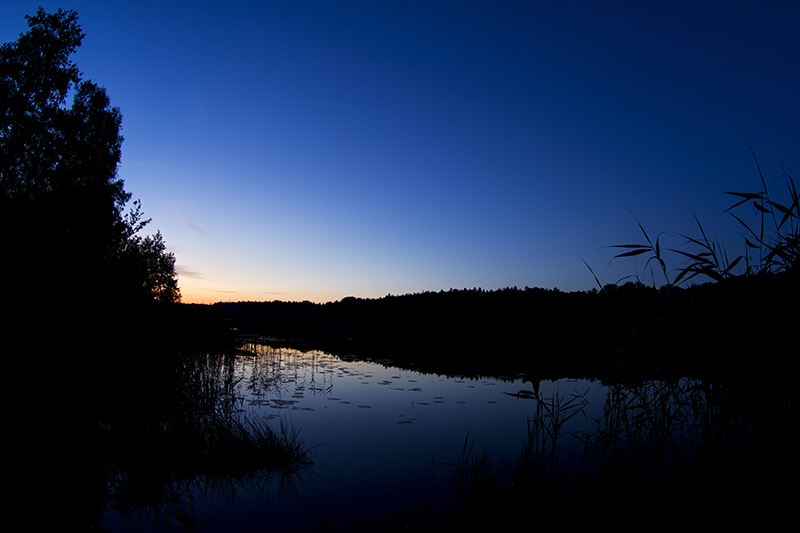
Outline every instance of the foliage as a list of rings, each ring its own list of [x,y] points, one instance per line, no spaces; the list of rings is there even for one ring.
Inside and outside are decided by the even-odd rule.
[[[6,246],[13,251],[15,260],[4,266],[5,277],[20,280],[20,285],[39,292],[52,293],[54,288],[70,285],[84,297],[88,286],[102,286],[102,294],[117,293],[137,285],[140,295],[167,301],[177,301],[179,296],[173,255],[166,253],[161,236],[140,237],[136,234],[148,222],[141,222],[140,205],[135,203],[134,216],[124,216],[125,207],[131,198],[117,172],[121,157],[121,112],[112,106],[105,90],[90,81],[83,81],[76,65],[70,59],[84,37],[74,11],[58,11],[50,15],[40,8],[35,15],[26,17],[29,28],[17,41],[0,45],[0,230]],[[136,283],[123,277],[140,276]],[[66,103],[68,94],[73,94],[71,106]]]
[[[785,172],[774,181],[783,180],[788,194],[788,203],[779,203],[770,192],[757,158],[753,152],[758,169],[762,189],[757,193],[726,192],[726,194],[741,199],[725,210],[738,221],[745,230],[744,239],[746,249],[745,253],[729,260],[723,250],[707,238],[701,224],[697,221],[702,237],[698,239],[687,237],[687,242],[699,246],[702,251],[694,254],[677,250],[692,261],[680,273],[676,282],[684,278],[688,280],[703,273],[716,281],[739,275],[748,275],[781,272],[796,271],[800,254],[800,198],[793,178]],[[746,222],[732,211],[751,201],[758,225],[755,230]],[[733,269],[744,260],[745,269],[737,274]],[[757,257],[751,255],[755,250]]]
[[[725,192],[738,200],[723,212],[728,213],[744,228],[744,252],[731,258],[722,243],[709,239],[699,219],[695,218],[700,234],[696,237],[678,234],[686,240],[684,245],[692,245],[693,250],[673,249],[669,250],[689,259],[688,263],[679,271],[674,281],[670,281],[660,242],[661,234],[652,242],[643,226],[638,224],[648,244],[628,244],[611,246],[629,250],[613,257],[612,261],[618,258],[633,257],[650,253],[645,269],[654,261],[659,264],[668,287],[703,276],[715,281],[746,276],[782,272],[796,272],[800,255],[800,197],[793,177],[784,171],[774,182],[783,181],[787,194],[787,200],[780,203],[768,187],[755,151],[751,148],[760,176],[761,188],[760,192]],[[758,224],[754,227],[733,211],[748,203],[755,209],[754,219]]]
[[[525,396],[535,403],[535,416],[528,421],[529,434],[518,457],[494,461],[484,450],[474,454],[466,442],[462,457],[455,465],[452,520],[464,529],[504,529],[515,526],[530,515],[531,506],[536,506],[538,526],[561,525],[567,512],[573,524],[585,519],[588,525],[595,525],[598,515],[619,511],[620,519],[639,524],[641,520],[664,514],[664,509],[679,508],[694,519],[713,519],[718,525],[732,505],[753,510],[760,518],[773,512],[784,514],[797,494],[781,481],[796,475],[798,464],[794,452],[798,439],[798,400],[795,388],[755,387],[750,383],[726,384],[688,379],[673,381],[650,381],[635,385],[612,384],[607,390],[602,412],[596,417],[587,417],[586,395],[575,392],[567,402],[557,397]],[[570,434],[563,430],[563,422],[578,415],[586,416],[585,429]],[[730,515],[730,521],[741,519],[741,512]]]
[[[133,207],[123,219],[120,225],[120,240],[117,250],[118,255],[116,259],[123,270],[123,278],[131,281],[131,290],[145,293],[162,302],[175,302],[180,300],[180,293],[175,275],[175,257],[173,253],[166,251],[166,246],[159,230],[154,236],[142,236],[138,233],[152,220],[142,220],[141,204],[138,200],[133,203]]]
[[[650,263],[654,261],[658,263],[666,280],[668,285],[670,285],[666,263],[663,257],[660,241],[662,234],[659,234],[656,238],[654,245],[641,223],[640,224],[637,219],[637,223],[648,244],[636,244],[614,245],[610,247],[617,248],[628,249],[629,251],[616,255],[612,260],[617,258],[638,256],[649,252],[651,255],[648,259],[645,265],[645,271],[650,265]],[[595,274],[595,280],[599,282]]]
[[[102,438],[108,479],[107,492],[104,496],[110,509],[125,516],[133,524],[144,524],[149,519],[162,526],[179,523],[183,524],[179,529],[190,529],[189,524],[210,517],[205,500],[211,496],[231,501],[239,488],[262,492],[268,483],[276,482],[280,490],[289,492],[311,465],[308,451],[296,430],[282,422],[277,428],[240,410],[243,398],[235,386],[233,355],[229,353],[186,353],[181,356],[178,374],[171,387],[172,400],[152,403],[150,413],[141,413],[145,398],[134,398],[118,403],[103,422]]]

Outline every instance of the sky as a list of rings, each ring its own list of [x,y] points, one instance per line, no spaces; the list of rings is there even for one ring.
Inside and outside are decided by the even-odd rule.
[[[654,240],[660,233],[664,249],[683,246],[682,234],[699,235],[694,217],[733,254],[743,250],[740,226],[721,211],[731,204],[724,191],[758,191],[760,180],[751,145],[769,185],[784,172],[800,177],[800,31],[800,3],[761,1],[575,2],[379,1],[88,1],[4,0],[0,6],[0,42],[11,42],[27,29],[23,15],[60,8],[76,10],[86,38],[73,58],[85,78],[103,86],[123,116],[123,153],[119,175],[152,222],[145,232],[160,231],[175,258],[184,302],[303,300],[316,302],[464,288],[543,287],[577,292],[598,286],[587,263],[604,285],[629,276],[653,284],[643,258],[611,260],[617,252],[608,245],[644,242],[637,220]],[[684,262],[674,253],[668,263],[672,277]]]

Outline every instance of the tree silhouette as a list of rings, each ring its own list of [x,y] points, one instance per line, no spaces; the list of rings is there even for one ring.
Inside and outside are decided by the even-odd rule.
[[[72,297],[92,293],[128,298],[150,298],[173,302],[180,299],[174,256],[166,251],[161,235],[142,237],[137,234],[149,221],[142,221],[139,203],[126,217],[125,208],[131,198],[117,172],[121,157],[121,112],[112,106],[105,89],[82,79],[77,66],[70,59],[84,37],[77,20],[77,12],[60,10],[49,15],[40,7],[35,15],[26,17],[29,28],[17,41],[0,45],[0,235],[9,260],[4,262],[3,272],[5,280],[16,279],[25,291],[65,293]],[[71,91],[73,95],[71,106],[65,103]]]

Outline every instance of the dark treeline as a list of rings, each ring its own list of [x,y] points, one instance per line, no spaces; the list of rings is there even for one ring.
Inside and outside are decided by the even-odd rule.
[[[90,412],[85,403],[108,385],[108,380],[91,379],[93,374],[116,377],[115,387],[130,396],[146,374],[175,377],[176,357],[171,323],[178,319],[181,309],[173,305],[180,298],[174,255],[168,252],[160,234],[142,235],[147,222],[138,201],[129,205],[132,197],[118,176],[122,145],[120,109],[113,107],[105,89],[84,78],[71,58],[85,37],[72,10],[48,13],[41,9],[26,17],[29,29],[15,41],[0,45],[0,237],[5,252],[0,271],[7,286],[2,301],[5,334],[2,341],[9,374],[23,376],[35,359],[41,385],[76,402],[80,413]],[[133,355],[148,362],[136,368],[123,368]]]
[[[601,291],[569,292],[537,288],[469,289],[387,296],[375,299],[349,298],[322,304],[307,302],[245,302],[217,303],[212,306],[246,330],[336,350],[379,355],[388,351],[396,359],[419,360],[422,365],[436,362],[457,363],[481,373],[489,373],[497,367],[516,372],[549,368],[564,372],[620,378],[630,376],[724,375],[742,370],[754,357],[763,362],[760,368],[772,372],[776,366],[794,364],[794,358],[785,357],[784,345],[794,345],[793,326],[798,320],[798,275],[792,272],[737,278],[683,288],[673,286],[656,289],[637,282],[605,286]]]
[[[176,501],[187,479],[211,473],[238,474],[243,467],[226,459],[248,462],[248,473],[305,461],[298,443],[241,417],[220,402],[222,387],[218,370],[226,354],[207,343],[219,339],[220,322],[176,304],[180,299],[174,255],[168,251],[160,233],[145,235],[142,231],[149,222],[117,174],[121,158],[121,115],[102,87],[85,79],[70,58],[84,38],[75,11],[46,12],[42,8],[26,18],[30,28],[15,41],[0,45],[0,240],[3,250],[0,273],[6,286],[0,303],[3,331],[0,342],[6,384],[2,391],[9,434],[2,449],[15,462],[3,472],[12,497],[9,507],[25,518],[25,529],[48,531],[102,530],[105,511],[113,507],[123,513]]]
[[[131,204],[132,195],[118,176],[122,142],[120,109],[113,107],[105,89],[84,78],[71,58],[84,37],[74,11],[49,14],[41,9],[27,18],[29,29],[15,41],[0,46],[0,237],[4,251],[0,272],[6,284],[3,301],[8,330],[23,337],[64,341],[81,338],[88,331],[113,331],[112,339],[157,327],[152,319],[154,302],[170,303],[180,300],[174,254],[168,253],[160,233],[142,235],[147,223],[138,201]]]
[[[2,389],[9,435],[2,448],[13,463],[4,478],[16,497],[10,505],[19,515],[34,518],[42,530],[101,530],[104,512],[112,507],[122,512],[180,499],[174,488],[199,475],[229,474],[304,461],[297,443],[240,418],[220,376],[230,376],[235,352],[208,345],[227,336],[220,314],[246,332],[277,337],[299,347],[330,349],[335,353],[385,358],[441,373],[480,374],[521,373],[559,377],[567,374],[625,380],[692,375],[705,378],[795,379],[797,367],[798,280],[797,257],[800,202],[792,183],[793,199],[787,208],[760,195],[759,212],[779,211],[784,240],[756,243],[767,250],[765,273],[729,278],[731,267],[710,264],[706,252],[699,254],[686,278],[699,273],[719,281],[688,288],[669,287],[659,290],[637,283],[605,286],[602,290],[570,293],[536,288],[428,292],[372,299],[348,298],[333,303],[246,302],[180,306],[174,255],[168,252],[160,234],[142,235],[148,221],[116,173],[121,157],[121,114],[101,87],[84,79],[70,58],[84,37],[73,11],[49,14],[41,10],[28,18],[29,31],[0,48],[0,239],[4,252],[0,273],[4,279],[2,352],[7,385]]]

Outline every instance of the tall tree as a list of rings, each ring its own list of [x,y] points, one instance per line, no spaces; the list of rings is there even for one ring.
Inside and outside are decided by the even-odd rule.
[[[3,264],[4,279],[24,279],[22,286],[75,287],[70,293],[115,295],[119,297],[148,296],[167,301],[179,300],[174,256],[166,252],[161,236],[142,238],[136,234],[148,221],[142,222],[137,210],[136,220],[124,216],[125,207],[131,198],[117,172],[121,157],[121,112],[112,106],[105,90],[90,81],[83,81],[76,65],[69,59],[84,38],[75,11],[60,10],[49,15],[40,7],[35,15],[26,17],[29,28],[17,41],[0,45],[0,230],[9,260]],[[74,95],[70,107],[66,102],[71,91]]]

